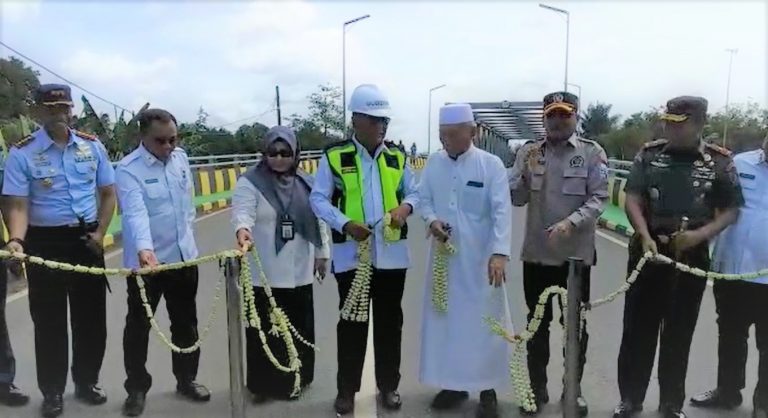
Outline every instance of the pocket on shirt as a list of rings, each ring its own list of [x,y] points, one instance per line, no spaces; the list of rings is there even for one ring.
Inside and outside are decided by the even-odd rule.
[[[83,178],[87,181],[93,180],[95,176],[96,170],[96,161],[91,161],[87,162],[79,162],[75,163],[75,171]]]
[[[563,195],[585,196],[587,192],[587,184],[588,170],[585,168],[569,168],[564,170],[563,178],[562,191]]]
[[[483,217],[486,213],[488,204],[486,200],[486,194],[485,187],[474,187],[465,185],[462,194],[462,202],[461,206],[462,211],[475,217]]]
[[[163,196],[163,195],[165,191],[162,186],[158,183],[154,183],[156,184],[147,185],[145,186],[146,196],[150,199],[157,199]]]
[[[545,167],[541,165],[537,165],[530,170],[530,189],[534,191],[541,191],[543,187],[544,181]]]

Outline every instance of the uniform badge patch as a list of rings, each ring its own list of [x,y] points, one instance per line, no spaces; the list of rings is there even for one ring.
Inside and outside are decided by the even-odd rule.
[[[569,167],[572,168],[580,168],[584,166],[584,158],[581,156],[574,156],[569,162]]]

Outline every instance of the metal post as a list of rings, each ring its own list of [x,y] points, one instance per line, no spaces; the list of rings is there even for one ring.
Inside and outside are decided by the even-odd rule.
[[[347,109],[346,88],[346,29],[347,23],[344,23],[343,27],[342,42],[342,97],[343,119],[343,132],[344,140],[347,136],[347,120],[346,113]]]
[[[566,11],[566,18],[567,22],[566,29],[566,42],[565,65],[565,72],[564,87],[564,91],[568,92],[568,75],[569,53],[569,48],[570,18],[570,14]]]
[[[569,272],[567,280],[567,303],[566,326],[565,368],[564,390],[565,394],[562,409],[564,418],[579,418],[579,413],[577,401],[580,391],[579,366],[580,358],[580,329],[581,323],[580,318],[582,287],[582,280],[583,260],[579,258],[569,257]]]
[[[730,118],[729,109],[729,96],[730,92],[731,76],[733,59],[734,55],[738,50],[730,48],[725,50],[730,53],[729,65],[727,85],[726,94],[725,115],[723,135],[723,147],[726,147],[727,141],[727,137],[728,123]]]
[[[430,90],[429,95],[429,100],[428,121],[428,149],[427,156],[431,155],[431,120],[432,98],[432,90]]]
[[[280,97],[279,86],[275,86],[276,94],[276,100],[277,120],[277,124],[281,126],[281,112]]]
[[[243,339],[242,332],[240,291],[237,282],[239,275],[240,266],[237,260],[233,258],[226,259],[225,270],[227,309],[229,354],[230,390],[231,418],[245,418],[245,409],[243,361],[243,350],[242,345]]]

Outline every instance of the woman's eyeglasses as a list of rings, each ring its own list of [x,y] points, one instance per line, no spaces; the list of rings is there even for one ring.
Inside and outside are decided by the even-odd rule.
[[[267,150],[266,155],[269,157],[274,158],[279,156],[285,158],[289,158],[293,157],[293,152],[289,150],[282,149],[280,150]]]

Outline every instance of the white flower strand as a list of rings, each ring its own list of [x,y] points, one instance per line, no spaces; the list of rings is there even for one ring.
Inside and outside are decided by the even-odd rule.
[[[358,263],[353,281],[349,292],[340,313],[342,318],[349,321],[364,322],[368,321],[370,291],[370,282],[373,274],[372,259],[372,235],[365,240],[357,243],[357,257]]]
[[[138,287],[141,300],[148,319],[151,326],[162,342],[173,352],[187,354],[198,350],[208,335],[216,316],[224,280],[223,274],[219,279],[216,285],[211,311],[206,321],[206,326],[199,335],[199,338],[191,346],[182,348],[175,345],[171,341],[163,332],[156,321],[146,293],[144,282],[141,276],[136,275],[135,277]]]
[[[446,313],[448,305],[448,258],[456,252],[456,248],[447,241],[437,243],[437,247],[433,253],[432,270],[433,283],[432,284],[432,293],[431,297],[434,308],[439,313]]]

